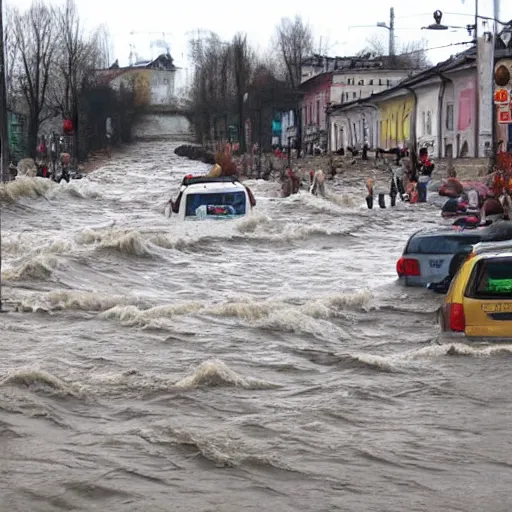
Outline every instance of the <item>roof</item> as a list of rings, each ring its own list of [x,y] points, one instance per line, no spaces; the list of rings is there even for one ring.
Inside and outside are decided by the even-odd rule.
[[[245,188],[240,182],[236,181],[232,181],[230,182],[213,182],[197,183],[193,183],[187,186],[183,190],[183,194],[186,195],[197,193],[223,193],[221,192],[232,193],[238,191],[246,192]]]
[[[230,176],[210,177],[202,175],[204,176],[193,176],[189,177],[187,176],[183,179],[182,184],[186,186],[198,184],[219,183],[240,183],[238,178],[235,176]]]
[[[114,65],[107,69],[102,69],[96,70],[96,72],[104,82],[110,82],[116,78],[130,71],[142,69],[150,69],[154,71],[174,71],[177,69],[173,62],[173,59],[170,54],[160,54],[157,58],[150,60],[139,61],[132,65],[123,67],[118,67],[117,62]]]
[[[312,85],[316,82],[321,82],[320,78],[324,78],[323,79],[331,77],[332,79],[333,71],[327,71],[325,72],[319,73],[311,77],[304,81],[300,84],[299,88],[303,88],[305,86],[310,86]]]
[[[345,108],[367,103],[377,100],[385,100],[387,96],[400,92],[407,93],[409,88],[427,81],[431,78],[439,78],[444,73],[461,69],[474,67],[476,64],[476,48],[473,47],[465,51],[446,60],[441,62],[434,66],[405,79],[395,86],[365,98],[358,99],[354,101],[333,106],[331,111],[340,110]]]
[[[468,236],[483,235],[487,228],[485,227],[462,229],[452,226],[438,226],[440,227],[429,228],[425,228],[415,232],[411,237],[420,236],[426,236],[424,237],[444,235],[463,237]]]
[[[377,68],[389,70],[396,69],[410,71],[411,67],[405,68],[398,56],[380,56],[367,52],[366,54],[357,56],[335,57],[331,57],[314,54],[302,62],[302,66],[325,67],[326,63],[329,71],[334,71],[364,69],[373,69]],[[329,63],[333,63],[332,69],[330,69]]]

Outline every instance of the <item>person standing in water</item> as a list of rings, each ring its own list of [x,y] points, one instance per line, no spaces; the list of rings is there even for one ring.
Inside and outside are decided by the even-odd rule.
[[[374,189],[374,181],[371,177],[366,180],[366,186],[367,192],[366,201],[368,209],[373,209]]]
[[[310,190],[313,194],[321,196],[325,198],[326,197],[325,186],[325,173],[320,169],[314,173],[313,182]]]

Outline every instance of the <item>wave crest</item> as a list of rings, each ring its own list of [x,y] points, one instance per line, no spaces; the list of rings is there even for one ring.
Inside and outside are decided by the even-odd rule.
[[[199,387],[209,387],[230,386],[256,390],[263,389],[270,389],[280,387],[277,385],[253,378],[247,377],[243,377],[231,369],[223,362],[217,359],[213,359],[200,364],[193,374],[178,381],[175,385],[178,388],[189,389]]]

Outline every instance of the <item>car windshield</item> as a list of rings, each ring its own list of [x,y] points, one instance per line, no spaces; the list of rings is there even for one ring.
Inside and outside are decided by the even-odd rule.
[[[187,196],[185,216],[196,216],[196,211],[202,206],[205,211],[206,215],[211,216],[234,215],[244,215],[246,212],[246,197],[243,191],[220,193],[205,193],[191,194]]]
[[[426,254],[456,254],[456,253],[471,249],[471,246],[481,241],[481,237],[476,235],[470,236],[453,236],[448,235],[428,236],[416,235],[410,240],[405,253]]]
[[[475,269],[471,296],[477,298],[498,298],[512,299],[512,257],[491,259],[480,261]]]

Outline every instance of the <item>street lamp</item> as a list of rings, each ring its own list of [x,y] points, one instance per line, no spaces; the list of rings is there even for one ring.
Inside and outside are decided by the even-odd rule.
[[[442,31],[452,29],[467,29],[469,36],[474,29],[475,31],[475,25],[467,24],[465,27],[461,26],[457,26],[445,25],[441,23],[442,18],[443,14],[440,10],[436,10],[433,15],[435,21],[436,22],[420,29],[425,30],[431,30]]]
[[[395,16],[394,9],[392,6],[390,9],[390,18],[389,25],[384,22],[377,22],[376,26],[380,28],[386,28],[389,32],[389,55],[394,57],[395,53],[395,45],[394,26]]]
[[[491,77],[483,76],[481,72],[484,68],[483,57],[479,49],[478,32],[478,0],[475,0],[475,12],[474,25],[468,25],[465,27],[452,27],[441,24],[443,14],[441,10],[437,10],[432,14],[436,23],[422,28],[429,30],[446,30],[449,28],[466,28],[470,34],[474,29],[474,41],[476,49],[477,75],[477,79],[475,85],[475,139],[474,141],[475,147],[474,155],[477,159],[480,155],[480,130],[481,120],[480,122],[481,113],[488,106],[486,101],[483,107],[480,104],[480,94],[479,87],[485,87],[484,80]],[[492,54],[490,57],[494,66],[494,41],[492,41]],[[488,91],[489,99],[485,95],[485,100],[491,101],[492,93],[492,89]]]

